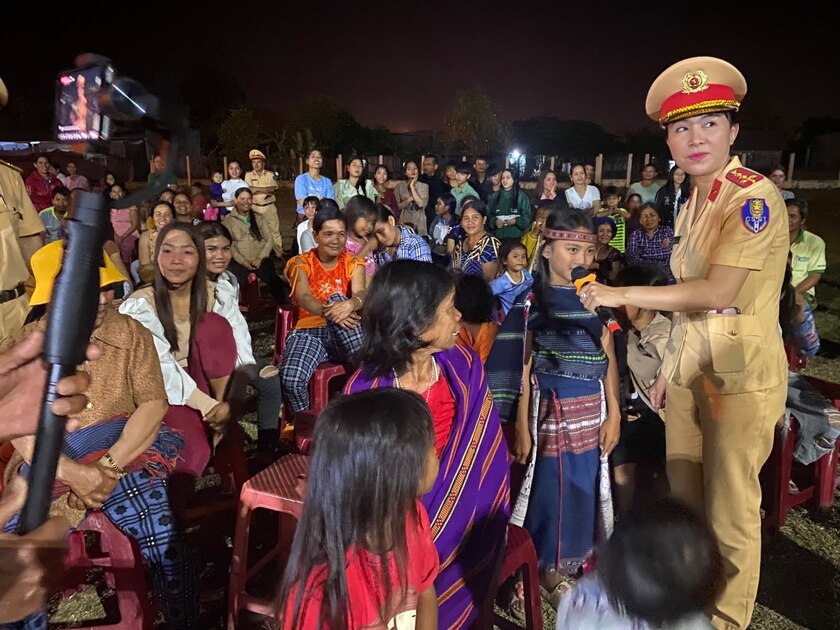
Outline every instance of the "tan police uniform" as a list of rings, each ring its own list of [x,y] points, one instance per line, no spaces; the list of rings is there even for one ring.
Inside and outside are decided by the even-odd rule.
[[[787,389],[786,361],[778,320],[780,294],[787,260],[788,228],[785,205],[775,185],[734,158],[718,173],[706,202],[699,206],[697,188],[677,218],[671,265],[672,272],[680,283],[706,278],[710,264],[747,269],[750,273],[731,307],[715,312],[675,313],[661,371],[668,379],[665,408],[667,473],[673,495],[705,514],[723,555],[725,583],[709,615],[715,628],[746,628],[750,623],[759,581],[761,532],[759,472],[772,448],[775,425],[783,416]],[[657,78],[648,96],[648,114],[658,113],[660,123],[696,115],[736,109],[747,89],[742,74],[724,61],[697,57],[674,65]],[[663,89],[672,95],[663,100]]]
[[[253,211],[263,217],[262,225],[264,225],[272,243],[272,249],[278,257],[283,255],[282,238],[279,228],[279,218],[275,194],[253,193]],[[267,187],[277,190],[277,185],[272,172],[264,169],[259,176],[254,170],[246,172],[244,180],[250,188]],[[259,150],[252,150],[249,154],[249,159],[261,159],[265,162],[267,157]]]
[[[31,276],[18,239],[40,234],[44,229],[37,212],[25,190],[23,181],[18,170],[0,161],[0,340],[13,335],[21,329],[28,311],[29,299],[24,290],[24,284]]]

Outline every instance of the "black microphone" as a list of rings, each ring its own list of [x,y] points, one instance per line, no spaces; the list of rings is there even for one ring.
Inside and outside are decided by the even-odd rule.
[[[579,295],[588,284],[596,280],[596,275],[590,272],[580,265],[572,270],[572,279]],[[599,306],[595,308],[595,313],[598,318],[608,329],[612,333],[620,332],[621,328],[611,309],[603,306]]]
[[[85,361],[87,348],[94,327],[99,305],[100,268],[103,264],[103,228],[108,216],[101,194],[82,192],[79,196],[77,210],[72,218],[60,272],[55,281],[50,300],[49,317],[45,333],[44,358],[48,365],[48,377],[42,402],[33,456],[28,479],[28,491],[16,532],[21,535],[31,532],[47,520],[57,466],[65,434],[66,417],[53,414],[52,405],[57,396],[56,387],[59,380],[76,372],[77,366]]]

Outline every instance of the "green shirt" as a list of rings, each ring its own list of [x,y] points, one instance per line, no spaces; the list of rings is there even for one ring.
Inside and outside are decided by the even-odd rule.
[[[346,206],[349,199],[360,194],[358,189],[350,184],[348,179],[343,179],[336,182],[333,187],[335,200],[339,207],[342,211]],[[365,187],[365,192],[364,196],[368,197],[372,201],[376,202],[378,194],[372,180],[366,180]]]
[[[801,283],[808,275],[816,273],[823,274],[826,269],[825,244],[824,239],[802,228],[795,242],[790,245],[792,277],[791,282],[794,287]],[[807,301],[812,305],[815,301],[815,286],[805,293]]]
[[[461,213],[461,206],[463,199],[467,196],[473,196],[480,199],[480,195],[471,187],[469,183],[466,183],[460,191],[457,185],[453,187],[450,192],[456,200],[456,207],[455,211],[456,215],[460,217]]]
[[[515,238],[520,239],[525,231],[529,229],[531,222],[531,204],[526,194],[520,190],[515,204],[513,198],[512,190],[502,190],[492,193],[488,203],[487,229],[492,232],[499,239]],[[497,219],[509,220],[514,218],[515,224],[499,228],[495,225]]]

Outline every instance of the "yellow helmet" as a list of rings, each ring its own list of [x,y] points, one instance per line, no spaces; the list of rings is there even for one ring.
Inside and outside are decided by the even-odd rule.
[[[35,306],[49,303],[55,279],[61,268],[64,250],[64,243],[62,239],[48,244],[36,251],[31,258],[31,265],[35,279],[35,288],[31,296],[29,306]],[[103,249],[104,267],[100,267],[100,287],[105,287],[114,284],[126,282],[127,280],[110,259]]]

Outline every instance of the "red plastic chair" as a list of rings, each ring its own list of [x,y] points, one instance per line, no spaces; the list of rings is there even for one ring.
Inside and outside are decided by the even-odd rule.
[[[105,586],[116,594],[119,622],[85,626],[85,628],[132,630],[151,630],[154,626],[157,614],[156,599],[149,594],[142,557],[137,542],[118,529],[105,514],[99,511],[90,511],[78,530],[71,532],[68,538],[68,564],[63,576],[64,596],[70,596],[78,590],[79,586],[87,584],[86,575],[92,569],[103,569]],[[95,532],[94,545],[86,545],[90,532]]]
[[[271,305],[271,300],[267,299],[261,295],[259,285],[259,280],[255,273],[250,273],[247,278],[247,282],[240,287],[240,294],[239,303],[240,311],[252,321],[264,319],[270,311]]]
[[[496,592],[507,580],[522,572],[525,600],[526,630],[543,630],[543,622],[539,581],[539,568],[535,549],[529,533],[525,529],[509,523],[505,553],[499,571],[497,585],[485,605],[483,620],[477,627],[490,627],[494,625],[505,630],[518,630],[522,627],[492,612]]]
[[[303,411],[296,415],[294,436],[295,434],[295,442],[298,452],[304,455],[309,455],[313,442],[314,429],[317,418],[317,414],[310,411]]]
[[[793,416],[788,427],[777,427],[772,451],[760,474],[762,485],[762,506],[765,510],[764,527],[771,534],[776,534],[785,523],[788,511],[793,507],[809,502],[821,509],[829,509],[833,504],[835,488],[837,484],[837,467],[840,456],[840,442],[835,443],[835,447],[815,462],[807,466],[797,463],[793,457],[796,435],[799,425]],[[810,382],[840,410],[840,384],[831,383],[811,377],[806,377]],[[797,486],[798,492],[791,492],[789,483],[792,479]]]
[[[799,354],[796,347],[792,345],[787,345],[785,348],[789,370],[792,371],[797,372],[807,367],[808,361],[808,357]]]
[[[343,365],[327,362],[320,364],[313,374],[309,384],[310,406],[309,410],[317,415],[328,403],[331,389],[335,389],[340,385],[340,381],[336,380],[346,376],[346,371]],[[274,364],[281,365],[288,335],[293,329],[296,318],[292,309],[286,306],[279,306],[277,310],[275,321],[275,341]]]
[[[302,512],[308,463],[308,458],[302,455],[294,454],[282,458],[246,482],[241,492],[234,539],[229,588],[229,599],[227,629],[235,630],[240,609],[246,610],[278,620],[282,605],[276,598],[266,599],[247,593],[246,586],[248,580],[259,573],[273,560],[284,561],[294,535],[294,530]],[[280,526],[278,544],[250,567],[248,565],[248,553],[250,526],[253,513],[258,507],[294,517],[294,527],[285,527],[289,519],[279,518]]]

